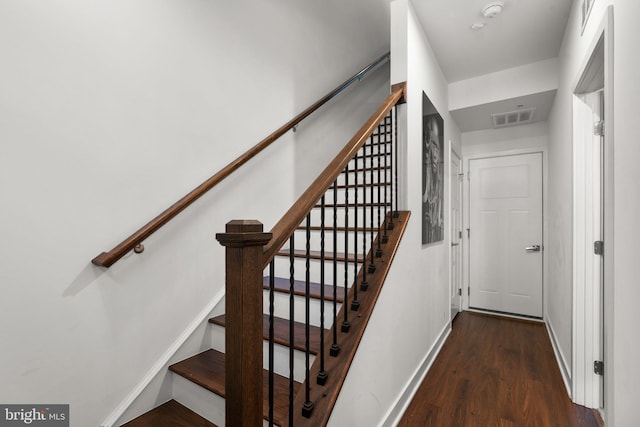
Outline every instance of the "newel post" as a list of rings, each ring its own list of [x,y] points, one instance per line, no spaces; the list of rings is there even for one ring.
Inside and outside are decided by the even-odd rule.
[[[263,400],[263,384],[262,323],[263,301],[262,303],[263,247],[271,238],[273,234],[263,232],[263,224],[254,220],[235,220],[226,224],[226,233],[217,233],[216,238],[226,249],[226,314],[225,355],[226,373],[225,378],[226,400],[226,426],[253,427],[262,426]]]

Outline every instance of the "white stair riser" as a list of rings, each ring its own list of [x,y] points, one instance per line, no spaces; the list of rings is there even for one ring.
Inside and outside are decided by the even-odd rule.
[[[274,296],[274,316],[287,319],[289,318],[289,295],[275,291]],[[301,323],[305,323],[306,309],[304,297],[298,296],[294,296],[294,320]],[[309,312],[310,324],[316,326],[320,326],[320,301],[317,299],[310,299],[309,304],[310,308]],[[325,301],[324,305],[325,307],[325,330],[332,326],[333,301]],[[264,291],[263,306],[264,313],[269,313],[269,302],[268,291]],[[341,304],[337,303],[336,311],[340,310]]]
[[[357,234],[350,232],[347,239],[348,247],[350,253],[354,253],[354,248],[361,256],[363,249],[363,234],[360,230]],[[321,235],[320,231],[310,231],[310,246],[311,250],[320,252],[321,247]],[[306,250],[306,241],[305,230],[297,230],[296,232],[295,245],[297,250]],[[334,249],[334,239],[333,234],[327,231],[325,234],[325,253],[333,253]],[[336,237],[337,251],[342,253],[344,252],[345,236],[344,232],[339,232]],[[364,236],[366,240],[366,251],[371,247],[371,232],[366,232]],[[374,233],[374,240],[377,233]]]
[[[375,185],[373,188],[373,199],[372,196],[371,187],[359,188],[357,192],[358,203],[363,203],[366,197],[367,203],[385,201],[385,190],[386,192],[387,201],[391,199],[391,187],[383,185]],[[339,204],[344,203],[345,196],[348,192],[349,202],[350,204],[355,202],[356,196],[356,188],[351,188],[349,189],[338,189],[335,200],[337,200]],[[325,194],[325,204],[326,210],[325,217],[327,222],[332,222],[333,212],[333,208],[329,205],[333,204],[334,200],[333,190],[331,190]],[[349,184],[351,185],[355,184],[353,175],[350,175],[349,180]],[[358,175],[358,182],[359,186],[363,184],[362,176]],[[366,181],[366,185],[370,184],[370,178],[367,174]],[[380,189],[380,197],[378,197],[378,186]],[[317,205],[321,205],[321,201],[318,201]],[[375,179],[377,180],[377,175]]]
[[[277,257],[275,264],[275,277],[286,278],[288,279],[290,274],[290,265],[289,260],[285,257]],[[315,260],[311,259],[309,262],[309,276],[310,282],[317,283],[321,283],[321,264],[320,260]],[[294,278],[299,281],[306,281],[306,260],[303,258],[294,258]],[[333,266],[333,262],[325,261],[324,268],[324,281],[326,285],[332,285],[334,280]],[[344,286],[345,280],[345,262],[337,262],[337,284],[339,288]],[[353,261],[346,266],[347,272],[347,286],[350,287],[354,280],[354,273],[355,269]],[[270,270],[265,270],[264,275],[267,276]],[[359,271],[362,264],[358,263],[357,267]]]
[[[380,175],[378,178],[378,170],[373,170],[373,179],[371,175],[372,170],[362,171],[362,162],[360,159],[358,167],[359,171],[357,174],[353,172],[355,168],[354,164],[349,165],[349,170],[351,171],[348,176],[349,185],[354,184],[356,174],[357,175],[358,183],[361,184],[364,182],[368,184],[372,182],[376,183],[381,182],[383,183],[392,181],[391,169],[386,169],[386,178],[385,175],[385,169],[380,169]],[[337,180],[339,186],[345,184],[346,178],[345,174],[341,174]],[[332,194],[333,190],[331,187],[326,194]],[[384,161],[379,165],[384,168]],[[377,162],[374,162],[374,167],[378,167]],[[387,166],[390,166],[388,159],[387,161]],[[369,162],[367,162],[367,166],[369,166]]]
[[[225,399],[214,393],[190,381],[179,375],[174,373],[173,376],[173,396],[176,401],[220,427],[225,427]],[[263,419],[263,427],[268,427],[269,423]]]
[[[274,372],[285,377],[289,378],[289,347],[278,344],[274,344]],[[305,377],[305,353],[298,350],[294,350],[294,380],[298,382],[304,381]],[[225,352],[225,328],[221,326],[212,324],[213,348],[221,352]],[[265,370],[269,368],[268,341],[263,341],[263,366]],[[316,357],[310,353],[310,365]]]
[[[173,372],[173,399],[220,427],[225,427],[225,399],[214,393]]]
[[[358,226],[361,227],[365,226],[370,227],[372,226],[371,217],[371,208],[367,207],[365,211],[364,208],[358,208]],[[384,222],[385,212],[389,210],[389,208],[381,207],[379,214],[376,206],[373,213],[373,227],[376,228]],[[311,226],[320,226],[321,222],[321,208],[316,208],[311,211]],[[333,208],[327,208],[325,211],[325,228],[334,225],[333,216]],[[346,223],[345,218],[344,208],[338,208],[337,211],[336,223],[340,228]],[[349,226],[354,226],[355,220],[354,208],[351,208],[349,212],[348,219]],[[304,227],[306,224],[306,220],[299,225]],[[350,198],[348,202],[353,204],[354,200]],[[339,199],[339,203],[344,203],[343,199]],[[362,203],[362,199],[360,198],[358,203]]]

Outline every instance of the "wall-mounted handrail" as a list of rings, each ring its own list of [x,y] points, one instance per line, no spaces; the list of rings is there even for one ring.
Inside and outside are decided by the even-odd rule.
[[[387,52],[354,75],[278,129],[230,163],[214,175],[146,224],[108,252],[103,252],[92,260],[93,264],[108,268],[141,243],[152,234],[236,170],[306,118],[334,97],[356,82],[361,80],[365,75],[390,59],[390,53]]]
[[[306,216],[318,202],[322,196],[336,179],[374,131],[380,122],[389,112],[406,95],[406,83],[393,85],[392,92],[369,119],[363,125],[359,130],[324,170],[300,197],[294,205],[286,212],[282,218],[271,230],[273,237],[264,248],[263,268],[267,267],[276,254],[302,222]]]

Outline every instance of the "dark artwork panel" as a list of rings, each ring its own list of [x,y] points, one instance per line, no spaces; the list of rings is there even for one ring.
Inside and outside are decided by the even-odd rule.
[[[423,133],[422,150],[423,166],[422,175],[423,179],[422,192],[422,244],[428,244],[444,240],[444,136],[443,120],[423,92]]]

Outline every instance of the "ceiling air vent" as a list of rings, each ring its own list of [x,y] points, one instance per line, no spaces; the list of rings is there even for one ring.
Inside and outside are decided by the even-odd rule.
[[[535,108],[529,108],[531,109],[526,109],[502,113],[493,114],[491,115],[492,119],[493,127],[496,128],[518,125],[532,122],[534,117]]]

